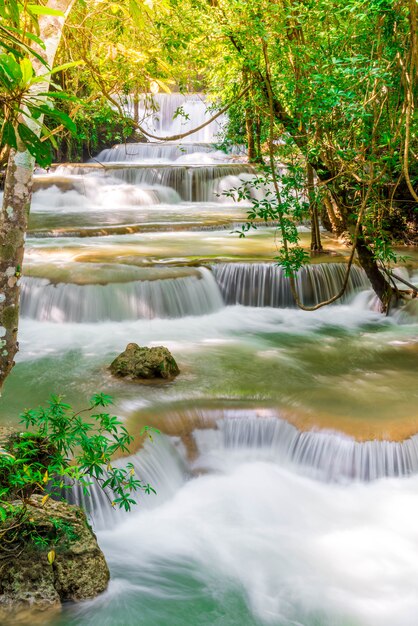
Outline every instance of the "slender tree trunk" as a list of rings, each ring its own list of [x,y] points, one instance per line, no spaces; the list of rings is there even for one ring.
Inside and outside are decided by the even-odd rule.
[[[136,88],[134,93],[133,100],[133,118],[135,123],[138,124],[139,122],[139,94]]]
[[[24,239],[27,227],[27,221],[32,183],[32,177],[33,163],[31,158],[27,158],[27,153],[11,150],[6,175],[4,191],[4,201],[0,234],[0,350],[0,385],[13,367],[15,354],[18,348],[17,342],[19,286],[24,250]],[[22,161],[26,157],[26,164]]]
[[[250,163],[256,162],[257,158],[254,131],[254,120],[250,109],[247,106],[245,115],[246,131],[248,151],[248,159]]]
[[[19,315],[20,281],[22,270],[25,238],[32,193],[33,170],[35,164],[32,156],[18,139],[18,149],[10,151],[5,181],[3,203],[0,219],[0,390],[14,363],[14,358],[18,348],[17,336]],[[45,43],[45,49],[38,48],[38,53],[42,55],[47,64],[52,67],[66,17],[44,15],[39,18],[40,39]],[[61,11],[67,16],[75,0],[49,0],[47,7]],[[32,93],[41,93],[49,90],[49,77],[44,81],[37,83]],[[33,62],[35,73],[38,77],[48,71],[36,58]],[[21,122],[28,124],[33,132],[40,134],[39,119],[37,124],[31,124],[29,119],[22,116]]]
[[[261,120],[259,115],[256,116],[255,125],[256,144],[257,162],[262,163],[263,163],[261,144]]]
[[[308,162],[307,169],[308,195],[309,197],[309,207],[311,223],[311,251],[315,253],[323,251],[320,232],[318,210],[318,204],[315,197],[314,178],[314,171],[311,165]]]
[[[256,146],[255,141],[255,125],[253,105],[250,95],[251,92],[247,92],[245,99],[245,120],[246,134],[248,158],[248,162],[252,163],[256,162],[257,158]],[[243,81],[244,85],[249,86],[250,84],[249,76],[248,72],[244,70],[243,73]]]
[[[333,228],[332,224],[330,220],[329,214],[326,206],[324,201],[323,199],[322,204],[320,210],[320,219],[322,227],[329,232],[333,232]]]

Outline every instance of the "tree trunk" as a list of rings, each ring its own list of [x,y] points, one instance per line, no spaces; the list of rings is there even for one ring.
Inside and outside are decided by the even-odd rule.
[[[335,225],[336,233],[342,228],[342,234],[347,231],[347,224],[349,217],[346,211],[339,209],[348,203],[338,199],[345,192],[334,187],[328,182],[335,179],[336,173],[332,172],[320,154],[316,154],[314,158],[310,158],[308,147],[308,136],[300,133],[298,129],[298,121],[289,116],[279,99],[274,98],[273,103],[274,114],[277,120],[282,123],[285,129],[292,137],[295,144],[308,161],[322,183],[326,184],[329,190],[329,197],[324,200],[331,223]],[[359,261],[370,281],[375,292],[381,301],[384,311],[389,307],[394,290],[379,270],[377,262],[372,253],[360,235],[356,245]],[[268,99],[268,92],[262,75],[260,83]]]
[[[20,283],[24,252],[24,242],[32,193],[34,159],[18,139],[18,149],[10,151],[5,181],[3,204],[0,219],[0,380],[0,390],[14,363],[14,358],[18,348],[17,338],[19,311]],[[40,38],[45,43],[45,49],[38,48],[37,52],[42,55],[47,64],[52,67],[66,18],[75,0],[49,0],[47,7],[62,11],[65,17],[43,15],[39,19]],[[31,94],[47,92],[49,88],[49,76],[43,81],[36,84]],[[28,124],[33,132],[40,134],[40,120],[31,125],[31,120],[22,116],[20,121]],[[35,58],[32,65],[38,77],[48,70]]]
[[[334,235],[339,236],[343,235],[347,230],[343,220],[339,212],[335,202],[330,195],[323,198],[323,202],[327,213],[328,219],[331,225],[332,231]]]
[[[257,115],[256,118],[255,124],[256,144],[257,162],[263,164],[262,150],[261,145],[261,120],[259,115]]]
[[[133,119],[136,124],[140,123],[139,122],[139,94],[137,90],[137,88],[134,93],[133,100]]]
[[[254,163],[257,159],[257,155],[255,142],[254,127],[254,119],[250,108],[247,105],[245,114],[246,132],[247,139],[248,153],[248,159],[250,163]]]
[[[315,197],[314,178],[314,171],[311,165],[308,162],[307,167],[307,179],[308,185],[309,207],[311,223],[311,251],[315,253],[320,252],[323,250],[322,246],[319,223],[318,208],[318,204]]]
[[[392,296],[395,294],[393,289],[378,268],[378,266],[372,252],[367,246],[361,232],[356,245],[356,251],[361,265],[371,283],[373,289],[381,301],[383,310],[386,311],[390,307]]]

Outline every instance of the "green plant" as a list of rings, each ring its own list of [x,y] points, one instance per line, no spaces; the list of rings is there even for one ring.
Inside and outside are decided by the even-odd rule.
[[[53,126],[60,125],[75,134],[76,127],[72,119],[55,104],[64,100],[75,102],[75,98],[63,92],[57,83],[53,82],[58,72],[80,64],[76,62],[71,62],[51,69],[44,57],[46,47],[40,36],[38,16],[65,17],[62,12],[52,8],[32,4],[24,6],[16,0],[11,0],[7,3],[0,3],[0,100],[2,111],[0,115],[0,144],[17,150],[26,149],[42,167],[50,165],[52,158],[53,135],[43,119],[46,114]],[[47,92],[49,82],[54,88],[54,92]]]
[[[111,106],[105,98],[99,98],[93,101],[83,104],[74,117],[74,121],[77,127],[77,134],[69,133],[64,129],[62,136],[58,136],[58,141],[56,147],[56,160],[81,161],[87,159],[104,149],[114,144],[123,143],[132,136],[134,128],[131,118],[122,116],[119,110]],[[70,112],[69,102],[61,102],[61,108]]]
[[[112,397],[101,393],[93,396],[88,407],[76,413],[60,396],[52,396],[47,406],[24,411],[20,419],[28,430],[10,436],[4,448],[0,449],[0,539],[7,539],[12,543],[19,539],[30,539],[34,545],[43,548],[74,540],[71,528],[64,522],[51,517],[46,531],[40,533],[32,522],[28,513],[28,505],[34,504],[32,496],[42,494],[41,507],[51,497],[59,497],[76,484],[80,484],[85,494],[89,494],[91,487],[95,484],[102,488],[114,506],[129,511],[136,501],[133,497],[134,492],[156,493],[152,486],[136,478],[133,464],[127,463],[125,467],[113,465],[114,455],[128,452],[133,438],[117,417],[100,410],[112,404]],[[159,432],[148,426],[144,431],[151,439],[150,431]]]
[[[247,211],[247,221],[235,233],[244,238],[250,229],[257,229],[257,224],[261,221],[267,224],[276,224],[277,241],[280,245],[275,262],[284,268],[285,276],[290,276],[298,271],[302,265],[309,261],[309,257],[306,252],[299,244],[299,237],[297,227],[297,223],[309,216],[309,204],[306,196],[303,169],[297,165],[288,164],[286,171],[279,177],[280,191],[280,199],[274,188],[274,181],[271,167],[261,166],[262,173],[239,186],[226,191],[221,194],[236,201],[249,201],[252,205]],[[288,255],[283,252],[285,242],[288,247]],[[263,191],[257,198],[256,191]]]

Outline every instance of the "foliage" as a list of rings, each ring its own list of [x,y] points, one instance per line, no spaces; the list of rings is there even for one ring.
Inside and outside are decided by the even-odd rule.
[[[310,165],[315,172],[316,197],[332,209],[336,233],[353,242],[374,285],[382,295],[385,290],[377,266],[393,263],[393,251],[390,245],[393,226],[405,238],[416,233],[418,198],[415,188],[418,182],[418,119],[414,114],[418,93],[417,9],[415,0],[348,0],[330,5],[328,0],[269,1],[217,0],[213,2],[186,0],[181,3],[172,0],[169,5],[171,17],[180,29],[170,36],[181,42],[177,49],[172,42],[170,55],[174,63],[183,63],[186,56],[198,62],[207,90],[224,102],[246,84],[252,86],[246,100],[233,110],[231,135],[243,137],[249,110],[252,118],[263,121],[259,132],[267,158],[273,143],[275,158],[281,159],[280,143],[293,150],[291,161],[297,160],[306,168]],[[283,220],[281,237],[285,242],[287,222]],[[167,23],[163,38],[166,45],[170,42]],[[278,260],[289,261],[290,248]]]
[[[81,485],[84,493],[89,496],[92,486],[97,485],[103,489],[113,506],[129,511],[136,502],[133,495],[142,490],[145,494],[156,493],[153,488],[136,477],[133,465],[129,463],[122,467],[113,463],[113,456],[128,452],[133,438],[118,418],[102,410],[112,403],[111,397],[104,394],[96,394],[91,399],[89,407],[77,412],[59,396],[52,396],[47,406],[24,411],[20,419],[28,430],[10,437],[6,448],[0,450],[0,537],[18,534],[20,539],[30,538],[38,546],[55,545],[65,540],[71,541],[71,531],[64,523],[51,519],[52,529],[47,536],[40,535],[29,519],[27,508],[34,493],[43,494],[42,504],[50,497],[61,497],[76,484]],[[145,432],[151,438],[152,427],[148,427]]]
[[[42,6],[22,4],[16,0],[11,0],[6,4],[0,5],[0,101],[2,112],[0,116],[1,127],[0,134],[0,146],[28,151],[42,167],[51,164],[53,138],[50,128],[42,121],[45,114],[54,125],[60,125],[72,132],[76,132],[75,124],[69,116],[57,107],[55,103],[65,100],[74,100],[74,98],[64,93],[54,81],[56,73],[76,64],[71,63],[52,69],[48,67],[43,57],[45,44],[39,37],[39,29],[37,19],[39,15],[64,15],[59,11]],[[45,93],[45,85],[48,81],[52,83],[56,91],[52,93]]]
[[[309,203],[306,198],[304,176],[303,170],[297,165],[289,165],[279,177],[280,187],[280,196],[276,193],[272,169],[267,166],[262,167],[263,174],[255,176],[249,181],[244,182],[241,186],[225,191],[222,195],[229,197],[236,201],[250,201],[251,207],[247,212],[247,220],[236,233],[243,238],[252,229],[257,229],[257,222],[272,223],[277,225],[277,241],[280,245],[278,255],[275,259],[278,265],[284,266],[285,275],[289,276],[298,271],[303,264],[307,262],[308,256],[304,249],[298,245],[299,241],[298,232],[296,224],[309,217]],[[289,252],[287,256],[283,254],[285,242],[289,247]],[[258,195],[257,191],[262,191]]]
[[[116,143],[123,143],[128,139],[132,138],[133,127],[131,118],[123,116],[103,97],[82,104],[73,118],[77,128],[77,134],[61,132],[60,139],[55,148],[56,161],[69,161],[73,162],[84,161],[106,148]],[[68,111],[68,103],[62,103],[60,108],[65,107]]]
[[[225,142],[254,143],[252,160],[269,159],[270,146],[274,143],[274,158],[288,165],[296,163],[304,173],[309,165],[315,172],[315,192],[305,176],[305,195],[318,213],[326,212],[335,232],[356,245],[361,242],[374,263],[389,265],[393,260],[392,235],[409,241],[418,231],[416,184],[418,180],[418,128],[415,113],[418,86],[417,15],[415,0],[339,0],[331,6],[328,0],[255,0],[250,3],[243,0],[117,0],[97,0],[77,3],[71,13],[59,55],[60,71],[54,70],[55,90],[49,99],[61,101],[61,106],[47,105],[58,111],[47,119],[64,126],[56,147],[66,142],[65,156],[79,158],[106,145],[106,135],[113,129],[122,141],[130,129],[124,118],[124,98],[155,90],[170,91],[174,85],[185,90],[204,90],[218,106],[231,101],[246,85],[251,88],[244,98],[232,107]],[[18,65],[28,58],[28,44],[35,45],[37,15],[30,16],[28,33],[19,20],[3,42],[4,56],[11,55]],[[29,149],[45,164],[50,158],[50,150],[32,137],[30,125],[21,131]],[[3,125],[3,140],[12,145],[20,137],[14,114],[9,125],[7,113]],[[282,241],[292,245],[277,261],[288,263],[295,243],[288,240],[287,222],[279,219]],[[13,65],[13,80],[3,90],[13,93],[13,102],[19,102],[19,73]],[[1,20],[27,10],[13,0],[10,9],[2,9]],[[62,102],[62,93],[70,93],[88,103],[79,109],[79,103]],[[73,117],[79,128],[80,138],[70,139],[67,134]],[[40,113],[37,102],[24,104],[34,107],[32,123]],[[293,267],[306,260],[296,253]],[[102,103],[103,96],[111,102],[111,109]],[[21,74],[31,74],[26,62]],[[73,66],[79,58],[83,65]]]
[[[118,2],[107,0],[97,0],[93,2],[76,3],[66,23],[66,35],[59,52],[59,63],[71,62],[74,58],[82,60],[83,65],[74,69],[70,69],[63,74],[61,84],[65,91],[86,100],[106,97],[111,103],[114,110],[118,110],[121,118],[125,115],[124,101],[126,96],[149,92],[155,87],[169,93],[174,82],[169,65],[164,61],[159,40],[155,37],[154,24],[150,14],[152,3],[133,0],[122,0]]]

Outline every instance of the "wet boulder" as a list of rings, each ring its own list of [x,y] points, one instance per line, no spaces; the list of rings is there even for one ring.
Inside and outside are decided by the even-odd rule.
[[[149,347],[141,347],[134,343],[129,343],[126,348],[110,365],[110,370],[113,375],[120,377],[125,377],[138,381],[145,380],[160,379],[171,380],[181,373],[174,358],[168,349],[162,346],[147,348]]]
[[[19,521],[22,532],[17,535],[15,540],[0,548],[1,560],[0,593],[0,623],[11,615],[16,616],[32,611],[60,610],[62,601],[78,601],[95,597],[106,589],[109,581],[109,571],[103,554],[97,543],[96,537],[88,524],[85,513],[78,507],[50,499],[45,503],[40,495],[33,495],[27,507],[26,522]],[[46,545],[56,533],[57,529],[67,529],[58,545]],[[36,533],[37,537],[45,538],[45,546],[33,541],[29,535]]]

